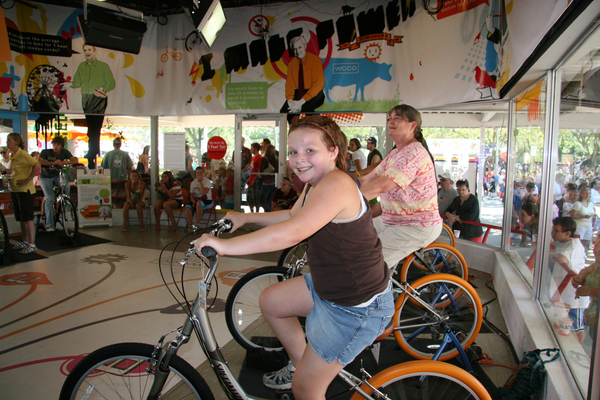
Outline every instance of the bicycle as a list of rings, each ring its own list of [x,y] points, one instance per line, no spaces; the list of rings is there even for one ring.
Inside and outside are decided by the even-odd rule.
[[[396,280],[392,274],[390,278],[397,296],[393,330],[396,341],[404,350],[415,358],[446,360],[460,355],[462,359],[468,363],[464,352],[474,341],[481,327],[483,317],[481,301],[474,288],[461,278],[455,275],[435,273],[421,278],[410,284]],[[234,339],[247,350],[261,348],[268,351],[282,350],[282,346],[260,311],[259,302],[260,293],[267,287],[278,282],[298,276],[303,273],[306,260],[304,256],[293,264],[260,268],[246,274],[233,286],[226,301],[225,314],[227,326]]]
[[[194,332],[227,397],[233,399],[251,400],[229,368],[218,344],[211,326],[207,308],[207,300],[218,265],[219,258],[212,248],[203,248],[202,252],[209,260],[208,272],[199,284],[199,290],[191,306],[182,288],[177,288],[184,301],[181,302],[165,280],[165,285],[186,312],[184,325],[162,336],[156,345],[137,343],[123,343],[107,346],[90,353],[75,366],[64,382],[59,399],[64,400],[86,399],[100,397],[104,399],[119,399],[137,397],[146,399],[171,398],[181,399],[188,395],[196,399],[214,399],[214,395],[201,375],[176,353],[188,341]],[[355,393],[351,399],[394,399],[398,398],[421,399],[453,398],[457,395],[464,399],[478,399],[487,400],[491,398],[481,383],[467,372],[453,365],[431,361],[412,361],[390,367],[372,376],[361,367],[361,378],[342,370],[338,375]],[[222,220],[210,227],[210,234],[217,236],[231,229],[231,222]],[[184,268],[189,259],[196,253],[192,243],[182,259],[177,264]],[[176,281],[171,261],[171,275],[175,284],[183,285],[183,269],[180,283]],[[164,342],[169,334],[174,334],[174,339]]]
[[[168,46],[166,46],[166,52],[162,54],[160,58],[163,63],[168,61],[169,57],[169,55],[176,61],[180,61],[182,58],[182,53],[177,50],[177,48],[174,48],[173,51],[169,51]]]
[[[59,222],[66,237],[70,239],[76,239],[79,231],[79,225],[77,211],[76,207],[71,200],[65,193],[66,186],[69,185],[68,174],[72,167],[79,167],[84,165],[82,164],[72,164],[57,168],[51,168],[59,171],[60,181],[60,187],[54,187],[55,195],[55,200],[53,208],[54,218],[55,223]],[[55,228],[46,226],[46,215],[44,210],[45,200],[45,196],[42,202],[41,218],[47,228]]]

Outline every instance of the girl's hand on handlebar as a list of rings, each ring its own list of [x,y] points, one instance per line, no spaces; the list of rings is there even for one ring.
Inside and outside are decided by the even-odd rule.
[[[232,228],[229,233],[233,232],[245,224],[244,215],[246,214],[238,212],[234,212],[229,211],[225,216],[224,219],[229,219],[232,223]]]
[[[223,240],[215,237],[208,234],[204,234],[198,239],[196,241],[194,245],[197,256],[203,257],[201,252],[202,248],[207,246],[211,247],[220,255],[224,255],[223,250],[224,246],[223,245]]]

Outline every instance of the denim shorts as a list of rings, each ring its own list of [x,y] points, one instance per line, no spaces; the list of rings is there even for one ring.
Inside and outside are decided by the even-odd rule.
[[[578,332],[584,330],[584,313],[585,309],[581,308],[572,308],[569,310],[568,317],[573,320],[572,328],[570,329],[574,332]]]
[[[342,306],[320,298],[315,291],[310,273],[304,275],[304,278],[313,299],[314,306],[306,320],[306,335],[309,344],[316,354],[328,363],[337,360],[342,366],[346,366],[381,334],[393,316],[394,310],[393,292],[390,287],[373,300],[371,304],[365,307],[354,307]]]

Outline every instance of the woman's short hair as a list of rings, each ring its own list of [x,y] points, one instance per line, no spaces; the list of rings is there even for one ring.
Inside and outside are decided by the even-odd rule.
[[[469,189],[469,184],[468,180],[464,179],[461,179],[456,182],[456,187],[461,186],[466,186],[467,189]]]
[[[293,187],[293,183],[292,179],[291,179],[288,177],[283,177],[282,179],[282,183],[285,182],[291,187]]]

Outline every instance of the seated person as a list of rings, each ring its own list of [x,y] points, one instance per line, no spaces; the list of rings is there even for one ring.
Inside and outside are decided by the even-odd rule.
[[[161,177],[161,181],[156,183],[155,185],[159,199],[155,202],[154,209],[156,225],[155,226],[155,230],[160,231],[160,217],[163,207],[171,223],[170,232],[174,232],[177,228],[173,210],[181,207],[184,201],[182,189],[180,183],[176,180],[170,171],[164,171]]]
[[[234,170],[231,168],[227,168],[225,178],[222,184],[224,195],[224,208],[229,209],[234,209]]]
[[[144,200],[144,196],[146,189],[146,184],[142,181],[141,174],[136,170],[132,170],[130,173],[130,179],[125,183],[126,199],[123,208],[123,226],[122,231],[126,232],[128,228],[129,213],[129,209],[135,207],[140,223],[139,232],[143,232],[145,229],[143,216]]]
[[[570,216],[574,204],[577,199],[578,193],[578,189],[576,185],[572,183],[570,183],[566,185],[567,187],[567,191],[565,195],[556,202],[559,212],[559,216],[564,217]]]
[[[41,170],[39,175],[40,179],[40,185],[45,195],[44,211],[46,218],[46,229],[51,232],[55,230],[54,212],[55,194],[54,187],[61,187],[59,171],[57,168],[61,168],[72,163],[78,163],[78,159],[71,154],[67,149],[64,149],[65,142],[64,138],[58,136],[53,138],[52,143],[52,149],[46,149],[41,152],[39,156],[39,162],[41,165]],[[70,196],[70,185],[65,185],[65,196]]]
[[[445,215],[448,220],[448,224],[455,230],[460,230],[460,238],[469,240],[481,243],[483,238],[483,230],[481,226],[467,224],[463,224],[462,221],[469,221],[480,222],[480,213],[478,200],[474,195],[470,194],[468,180],[457,180],[456,187],[458,195],[450,205],[446,211]]]
[[[192,227],[193,227],[192,222],[193,213],[196,212],[196,217],[195,224],[198,225],[203,215],[204,211],[209,210],[214,206],[214,199],[212,199],[212,183],[205,175],[205,170],[201,167],[197,167],[195,171],[196,179],[190,184],[190,198],[185,210],[186,214],[186,231]]]
[[[520,227],[523,232],[521,235],[521,242],[519,245],[523,247],[527,245],[527,238],[531,239],[532,246],[535,246],[535,242],[537,241],[537,237],[539,221],[539,210],[536,204],[532,201],[526,201],[522,206],[519,211],[519,217]]]
[[[293,187],[293,181],[288,177],[283,177],[281,183],[281,187],[274,192],[272,199],[272,211],[290,209],[292,208],[298,198],[297,192]]]
[[[445,212],[448,207],[452,202],[458,195],[456,191],[453,187],[454,183],[449,172],[447,172],[438,175],[440,188],[437,195],[438,205],[440,216],[445,219]]]

